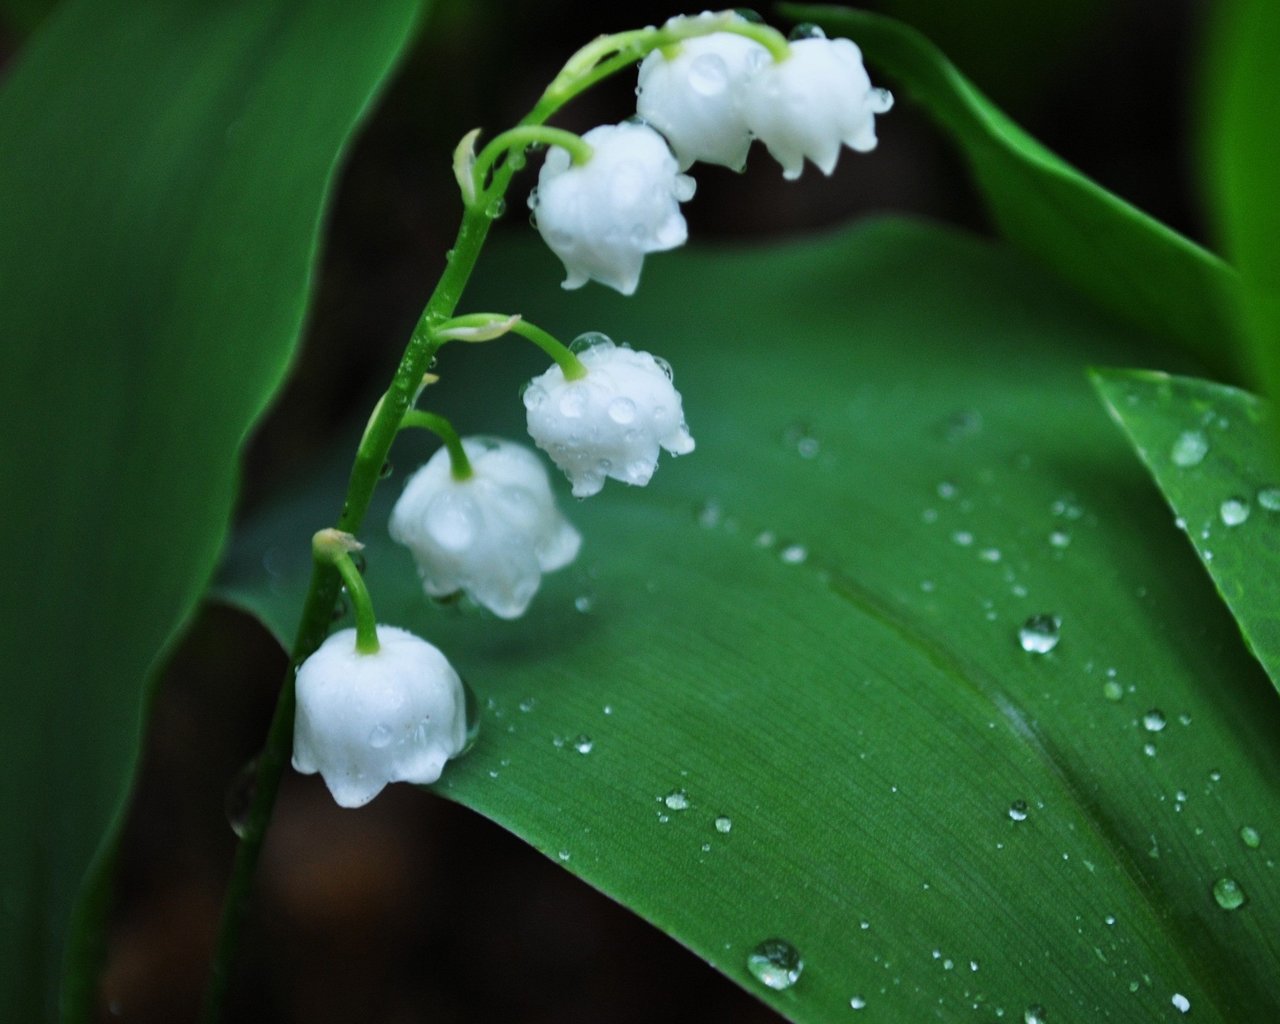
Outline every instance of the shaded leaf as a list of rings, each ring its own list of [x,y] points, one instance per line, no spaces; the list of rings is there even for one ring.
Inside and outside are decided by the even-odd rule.
[[[1147,371],[1096,371],[1092,377],[1098,392],[1151,473],[1237,621],[1248,645],[1280,689],[1280,512],[1280,471],[1269,447],[1274,431],[1268,406],[1256,397],[1223,384]]]
[[[102,838],[118,815],[138,750],[147,675],[207,583],[224,539],[233,496],[238,445],[282,379],[298,337],[314,261],[318,224],[338,153],[406,40],[419,5],[413,0],[385,0],[347,10],[284,2],[226,5],[193,2],[144,5],[86,0],[61,4],[10,71],[0,99],[0,330],[7,362],[1,402],[10,423],[0,460],[6,491],[6,540],[11,556],[3,597],[6,712],[0,725],[4,819],[0,827],[0,1018],[19,1022],[54,1018],[74,896]],[[98,886],[84,909],[66,972],[65,1015],[87,1017],[94,981],[90,964],[103,893]]]
[[[1209,117],[1211,158],[1215,174],[1214,187],[1209,198],[1218,215],[1230,257],[1240,272],[1245,329],[1256,381],[1273,399],[1280,395],[1280,255],[1276,243],[1280,228],[1280,134],[1276,131],[1275,99],[1280,93],[1280,70],[1274,57],[1280,49],[1280,6],[1270,0],[1233,0],[1222,5],[1220,31],[1207,77],[1210,87]]]
[[[847,36],[858,42],[870,64],[886,73],[891,85],[928,111],[964,152],[1000,231],[1102,306],[1148,332],[1175,342],[1223,375],[1239,377],[1245,368],[1236,344],[1235,273],[1218,258],[1095,183],[1039,143],[990,102],[936,47],[914,29],[888,18],[846,8],[784,4],[779,9],[789,18],[821,24],[831,35]]]
[[[651,259],[640,293],[629,301],[597,289],[558,294],[556,260],[535,244],[496,248],[472,297],[477,308],[519,310],[565,337],[594,328],[672,359],[698,450],[663,464],[647,489],[616,486],[567,509],[587,538],[578,564],[547,579],[528,616],[512,623],[424,601],[408,553],[388,542],[383,523],[396,487],[383,488],[366,530],[369,581],[380,619],[416,630],[441,646],[487,704],[478,748],[448,769],[439,791],[485,814],[648,919],[797,1022],[848,1021],[855,996],[880,1020],[1016,1019],[1037,1003],[1055,1019],[1174,1020],[1173,996],[1186,996],[1198,1021],[1261,1020],[1280,996],[1280,880],[1275,869],[1280,703],[1089,389],[1083,361],[1140,360],[1150,346],[1090,314],[1067,292],[1007,250],[933,228],[889,221],[802,245],[752,251],[693,251]],[[328,475],[244,527],[217,592],[260,616],[281,638],[291,634],[307,577],[309,532],[335,513],[344,468],[336,457]],[[545,366],[539,354],[498,342],[444,352],[430,397],[466,431],[522,433],[515,383]],[[770,937],[793,942],[807,965],[793,989],[770,992],[746,970],[749,950]],[[1060,643],[1045,656],[1023,650],[1018,629],[1040,613],[1061,617]],[[1230,913],[1214,902],[1213,880],[1230,875],[1248,896]],[[406,438],[393,456],[401,479],[415,461]],[[1260,850],[1240,842],[1242,824],[1260,830]]]

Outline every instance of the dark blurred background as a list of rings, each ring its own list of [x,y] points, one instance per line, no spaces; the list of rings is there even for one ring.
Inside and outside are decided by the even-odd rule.
[[[680,946],[484,819],[406,786],[393,786],[359,813],[337,809],[318,780],[289,774],[259,871],[256,905],[234,990],[232,1020],[329,1022],[761,1022],[779,1019]],[[652,2],[599,7],[569,0],[446,0],[436,5],[422,35],[349,155],[330,215],[319,280],[296,374],[246,451],[241,516],[271,497],[273,486],[332,446],[335,433],[386,381],[451,244],[459,209],[448,157],[459,136],[474,126],[498,131],[520,118],[571,51],[597,34],[661,21],[682,9]],[[180,1023],[196,1016],[235,840],[226,816],[243,797],[234,780],[263,739],[286,660],[273,641],[244,616],[211,605],[198,616],[161,682],[126,832],[102,995],[103,1020]],[[1194,142],[1198,67],[1210,5],[1189,0],[883,0],[862,5],[902,18],[931,36],[976,84],[1042,141],[1107,187],[1198,241],[1208,241],[1199,203]],[[920,113],[903,101],[878,124],[881,146],[872,157],[845,157],[830,181],[809,168],[799,183],[784,184],[770,157],[758,148],[745,175],[700,167],[698,196],[685,207],[692,239],[749,244],[889,211],[931,217],[984,233],[988,227],[960,160]],[[578,131],[634,112],[634,77],[628,74],[576,101],[557,122]],[[23,0],[0,25],[0,62],[8,63],[50,4]],[[500,232],[527,232],[523,195],[535,175],[519,178]]]

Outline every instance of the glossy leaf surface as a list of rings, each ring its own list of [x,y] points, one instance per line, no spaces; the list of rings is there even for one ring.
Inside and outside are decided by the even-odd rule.
[[[885,222],[804,244],[750,251],[696,250],[650,258],[638,295],[629,301],[593,288],[561,295],[554,257],[533,242],[488,254],[473,308],[519,310],[564,337],[594,329],[671,359],[698,450],[663,465],[645,490],[609,484],[601,495],[567,508],[587,537],[579,563],[547,579],[528,616],[513,623],[424,601],[408,554],[388,541],[382,519],[414,459],[407,439],[393,456],[398,468],[368,521],[367,577],[381,619],[418,631],[442,647],[487,704],[478,748],[448,769],[438,790],[497,821],[672,935],[797,1022],[849,1021],[857,998],[871,1020],[1019,1019],[1037,1005],[1059,1020],[1178,1020],[1174,997],[1187,999],[1198,1021],[1261,1021],[1280,996],[1280,876],[1275,867],[1280,704],[1167,513],[1089,389],[1084,365],[1155,359],[1148,344],[1101,319],[1012,251],[911,222]],[[309,532],[337,514],[343,457],[326,474],[244,527],[218,591],[289,637],[306,581]],[[444,351],[431,397],[464,431],[522,433],[516,384],[544,367],[541,357],[506,341]],[[773,937],[793,943],[806,965],[792,988],[769,990],[747,968],[751,949]],[[1222,909],[1212,887],[1227,876],[1248,896],[1242,908]],[[1043,631],[1021,632],[1035,616],[1061,619],[1056,646]],[[1242,825],[1260,831],[1260,849],[1241,842]]]
[[[1146,465],[1236,619],[1247,643],[1280,688],[1280,471],[1269,447],[1275,432],[1268,404],[1247,393],[1208,381],[1144,371],[1100,371],[1093,376],[1097,390]]]

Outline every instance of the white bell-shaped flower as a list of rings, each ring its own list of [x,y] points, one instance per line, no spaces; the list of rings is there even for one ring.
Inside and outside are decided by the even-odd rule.
[[[292,763],[303,774],[320,773],[336,802],[342,807],[359,807],[371,801],[389,782],[403,781],[429,785],[439,778],[446,761],[463,751],[467,741],[466,702],[461,679],[438,648],[400,628],[378,625],[379,651],[367,654],[356,651],[356,630],[347,628],[332,635],[299,667],[296,678],[296,707]]]
[[[874,116],[890,109],[893,99],[887,91],[872,87],[858,47],[847,38],[828,39],[820,34],[789,43],[790,57],[778,63],[765,58],[748,81],[743,94],[743,115],[747,125],[782,166],[785,178],[792,181],[801,175],[806,157],[828,175],[835,169],[842,144],[863,153],[876,147]]]
[[[752,138],[743,114],[741,98],[748,77],[769,57],[767,49],[755,41],[734,33],[719,32],[682,41],[671,59],[658,49],[648,54],[639,69],[637,113],[666,137],[683,171],[696,161],[722,165],[735,170],[743,170]]]
[[[560,569],[574,560],[580,548],[581,535],[557,509],[545,466],[533,450],[514,442],[495,438],[475,437],[461,441],[474,473],[466,481],[453,478],[447,450],[442,448],[409,479],[391,514],[390,535],[412,551],[427,595],[439,598],[462,591],[501,618],[512,619],[522,615],[539,587],[543,573]]]
[[[651,354],[616,345],[603,335],[587,335],[574,347],[587,372],[585,377],[568,381],[558,364],[532,380],[523,394],[529,434],[571,481],[574,496],[587,497],[600,491],[607,476],[632,485],[647,485],[656,467],[660,446],[675,456],[691,452],[695,445],[684,419],[681,397],[673,386],[670,366]],[[588,347],[580,347],[584,339],[592,339]]]
[[[539,182],[529,200],[539,232],[566,267],[565,289],[579,288],[592,278],[630,296],[637,287],[645,254],[675,248],[687,241],[687,226],[678,205],[692,197],[696,186],[692,178],[679,173],[678,164],[662,136],[646,124],[626,122],[594,128],[582,137],[592,150],[591,158],[579,166],[572,165],[567,150],[551,146],[539,175]]]

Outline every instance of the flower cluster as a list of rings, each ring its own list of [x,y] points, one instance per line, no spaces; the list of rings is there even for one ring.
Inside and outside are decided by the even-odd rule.
[[[800,176],[806,159],[830,175],[844,146],[864,153],[876,145],[874,117],[892,105],[888,93],[872,87],[855,44],[808,30],[790,40],[729,13],[672,19],[666,26],[616,38],[645,37],[649,51],[639,70],[638,118],[575,135],[537,124],[524,124],[498,137],[477,156],[472,131],[455,151],[455,171],[470,212],[499,208],[506,181],[495,172],[497,157],[535,142],[552,142],[531,199],[536,227],[566,268],[565,289],[596,280],[628,296],[637,289],[645,255],[681,246],[689,233],[679,205],[694,196],[694,180],[683,172],[699,161],[743,169],[753,140],[761,140],[789,180]],[[356,609],[357,629],[335,633],[298,668],[293,764],[301,773],[320,773],[340,806],[360,807],[392,781],[431,783],[467,743],[466,697],[461,679],[438,649],[404,630],[377,624],[368,590],[351,556],[362,545],[349,533],[322,529],[312,541],[315,558],[337,569]],[[447,419],[409,407],[396,427],[423,426],[439,435],[445,446],[409,478],[389,520],[390,536],[410,549],[427,596],[444,597],[461,592],[503,620],[523,615],[546,574],[573,562],[583,538],[556,507],[547,471],[535,452],[514,442],[486,437],[459,438]],[[695,449],[668,363],[597,333],[581,336],[570,349],[519,315],[476,314],[433,321],[428,338],[435,349],[449,341],[485,342],[513,333],[529,338],[555,361],[522,392],[528,432],[583,499],[600,492],[609,477],[632,486],[648,484],[663,449],[677,456]],[[589,81],[612,36],[603,38],[566,65],[565,75]]]
[[[806,158],[830,176],[843,146],[865,153],[877,145],[874,118],[892,107],[890,93],[872,87],[857,46],[848,39],[827,39],[817,27],[808,27],[777,57],[759,42],[734,32],[716,31],[650,52],[640,66],[637,109],[640,121],[596,128],[582,136],[592,155],[582,164],[573,164],[564,148],[551,147],[530,200],[539,232],[566,267],[565,288],[579,288],[592,278],[628,295],[636,290],[644,255],[680,246],[688,235],[678,204],[694,196],[694,180],[681,172],[700,161],[742,170],[753,138],[762,141],[789,181],[800,177]],[[722,14],[672,19],[667,26],[704,20],[711,24]]]

